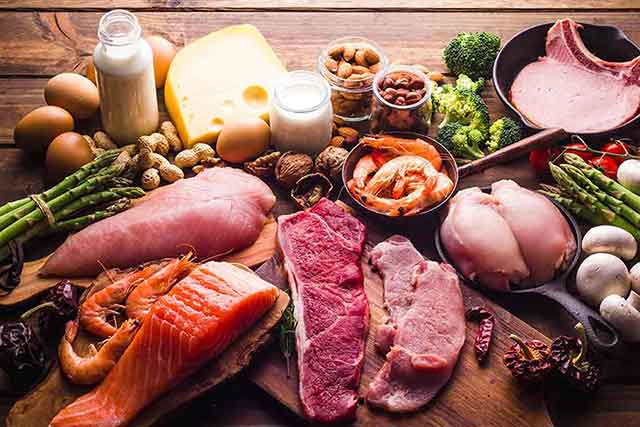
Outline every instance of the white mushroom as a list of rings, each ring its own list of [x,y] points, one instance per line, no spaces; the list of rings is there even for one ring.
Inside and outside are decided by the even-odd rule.
[[[607,296],[615,294],[625,298],[631,289],[630,276],[626,266],[623,261],[613,255],[601,253],[591,255],[584,260],[577,271],[576,280],[577,291],[583,300],[587,303],[595,307],[599,307],[601,303]]]
[[[640,160],[632,159],[628,159],[623,162],[619,167],[617,173],[617,178],[620,184],[635,193],[640,193]]]
[[[640,294],[640,263],[636,263],[631,269],[630,272],[631,286],[633,290],[634,291],[639,294]]]
[[[620,334],[623,340],[630,342],[640,342],[640,295],[631,290],[629,297],[626,299],[618,295],[610,295],[603,300],[600,306],[600,313]]]
[[[588,254],[601,253],[606,253],[620,257],[626,260],[631,260],[636,256],[637,250],[637,243],[634,237],[627,231],[621,228],[609,225],[603,225],[591,228],[585,235],[582,241],[582,248],[584,252]]]

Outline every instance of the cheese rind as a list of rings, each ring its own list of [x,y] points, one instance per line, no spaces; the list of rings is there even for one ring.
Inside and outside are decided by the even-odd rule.
[[[221,29],[191,43],[178,52],[170,67],[165,86],[165,103],[170,116],[186,146],[190,147],[199,142],[215,143],[226,119],[236,116],[257,116],[267,121],[272,88],[276,81],[285,74],[286,70],[262,35],[253,25],[236,25]]]

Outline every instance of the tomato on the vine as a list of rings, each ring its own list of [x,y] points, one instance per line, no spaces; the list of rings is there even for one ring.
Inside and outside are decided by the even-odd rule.
[[[569,143],[564,148],[566,153],[571,153],[579,156],[585,161],[589,161],[595,156],[591,153],[586,151],[579,151],[574,149],[585,149],[589,148],[583,143]]]
[[[534,170],[537,174],[544,174],[549,172],[549,163],[552,157],[551,149],[547,148],[542,149],[536,149],[530,152],[529,157],[529,164]]]
[[[608,143],[603,146],[601,151],[607,153],[623,155],[629,153],[629,149],[627,145],[619,141],[615,141]],[[613,160],[619,165],[626,159],[621,157],[609,157]]]
[[[616,179],[618,167],[618,163],[610,157],[603,156],[592,159],[590,163],[594,166],[601,170],[605,175],[612,179]]]

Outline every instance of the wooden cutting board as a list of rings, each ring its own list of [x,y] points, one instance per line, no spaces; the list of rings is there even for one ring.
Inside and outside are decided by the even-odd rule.
[[[38,275],[39,270],[44,264],[49,256],[37,260],[25,263],[19,286],[14,289],[10,294],[0,297],[0,307],[7,307],[25,302],[58,283],[61,279],[57,277],[42,277]],[[238,263],[251,267],[257,266],[272,257],[276,249],[276,222],[274,216],[269,216],[265,225],[256,241],[252,246],[224,257],[223,261]],[[73,283],[83,287],[88,287],[95,278],[74,278]]]
[[[508,337],[512,333],[526,339],[538,339],[549,343],[549,339],[475,290],[462,284],[465,307],[485,305],[496,315],[496,327],[489,358],[481,368],[472,349],[478,325],[468,322],[466,339],[459,361],[450,382],[433,401],[420,411],[408,416],[395,416],[370,408],[364,403],[359,404],[355,426],[462,426],[552,426],[541,392],[517,384],[502,362],[502,355],[513,343]],[[274,346],[272,350],[264,354],[254,365],[249,374],[252,380],[271,395],[298,415],[304,416],[299,398],[296,362],[292,360],[291,377],[287,378],[286,366],[278,348]],[[362,265],[365,276],[365,289],[370,305],[370,320],[363,371],[359,395],[364,396],[371,381],[384,362],[384,357],[374,349],[374,335],[384,316],[382,282],[378,274],[373,273],[364,255]],[[287,287],[287,280],[280,259],[276,256],[256,271],[261,277],[281,287]],[[368,237],[367,252],[377,243],[388,237],[381,227],[368,223],[367,228]],[[425,224],[423,233],[429,235],[429,226]],[[414,242],[419,249],[423,250],[421,242]]]

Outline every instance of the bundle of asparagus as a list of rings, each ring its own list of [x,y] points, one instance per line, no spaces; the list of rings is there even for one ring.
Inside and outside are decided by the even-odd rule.
[[[565,153],[563,157],[566,163],[560,165],[550,164],[551,174],[557,183],[558,187],[543,184],[541,192],[556,201],[577,216],[595,225],[610,224],[624,229],[640,241],[640,197],[584,161],[580,156],[570,153]]]
[[[126,209],[131,205],[131,199],[138,198],[145,194],[141,188],[132,186],[133,180],[126,178],[131,172],[130,156],[131,146],[107,151],[79,169],[53,187],[33,197],[28,197],[8,203],[0,207],[0,261],[4,261],[10,254],[8,243],[14,241],[23,244],[35,238],[55,233],[79,230],[94,222],[113,215]]]

